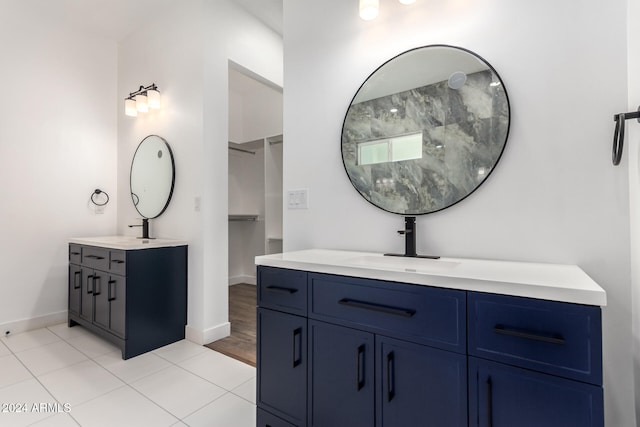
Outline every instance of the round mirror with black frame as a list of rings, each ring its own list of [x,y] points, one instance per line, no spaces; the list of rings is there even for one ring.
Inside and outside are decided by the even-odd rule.
[[[156,218],[162,214],[168,206],[172,196],[175,180],[175,165],[172,151],[167,141],[156,135],[149,135],[143,139],[137,148],[132,161],[130,176],[130,187],[133,204],[138,212],[143,218],[143,237],[148,237],[148,219]],[[144,233],[145,224],[147,229]]]
[[[386,211],[402,215],[420,215],[436,212],[452,206],[470,195],[484,182],[494,169],[502,154],[509,134],[510,108],[507,93],[503,82],[494,68],[481,57],[467,49],[445,45],[431,45],[410,50],[390,59],[373,72],[360,87],[350,104],[343,123],[341,147],[343,163],[350,181],[361,196],[374,205]]]

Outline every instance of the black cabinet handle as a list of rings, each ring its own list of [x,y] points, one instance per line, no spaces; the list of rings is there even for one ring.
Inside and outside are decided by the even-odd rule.
[[[80,252],[71,252],[71,255],[80,255]]]
[[[109,280],[108,283],[108,301],[114,301],[116,298],[115,286],[116,282],[115,280]]]
[[[100,256],[94,255],[86,255],[85,258],[95,259],[96,260],[101,260],[105,258]]]
[[[267,285],[266,290],[273,292],[289,294],[293,294],[299,291],[297,290],[299,289],[276,286],[268,286]]]
[[[394,374],[395,374],[394,357],[394,351],[387,354],[387,401],[391,402],[395,395]]]
[[[357,391],[359,391],[364,387],[365,383],[365,346],[366,345],[362,344],[358,347],[357,352]]]
[[[93,280],[95,276],[93,275],[88,275],[87,278],[87,294],[92,294],[93,292],[94,284],[94,280]],[[91,283],[91,288],[90,286]]]
[[[93,288],[93,292],[94,296],[97,296],[101,294],[101,277],[96,275],[96,276],[93,277],[93,284],[94,282]],[[97,281],[97,285],[96,287],[96,283]]]
[[[492,384],[491,377],[489,376],[486,382],[487,402],[487,427],[492,427],[493,422],[492,419]]]
[[[302,328],[296,328],[293,332],[293,366],[294,368],[298,366],[302,363]]]
[[[416,312],[416,310],[397,307],[390,306],[374,303],[344,298],[339,301],[339,304],[351,307],[363,309],[395,315],[403,317],[412,317]]]
[[[81,271],[77,271],[75,272],[74,273],[74,289],[79,289],[81,288],[81,284],[78,278],[81,277]]]
[[[515,328],[509,327],[502,325],[496,325],[494,328],[494,332],[503,335],[533,340],[561,345],[565,343],[565,339],[560,335],[544,335],[536,334],[526,331]]]
[[[122,260],[113,259],[112,262],[114,263],[121,264],[125,262],[126,261]]]

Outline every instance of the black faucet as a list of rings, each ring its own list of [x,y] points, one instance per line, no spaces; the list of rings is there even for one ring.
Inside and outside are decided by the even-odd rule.
[[[415,257],[420,258],[439,259],[439,256],[425,255],[418,255],[416,251],[416,217],[411,216],[407,216],[405,219],[405,229],[402,230],[398,230],[398,234],[405,236],[405,254],[383,254],[389,256]]]
[[[142,224],[130,225],[127,226],[131,228],[134,227],[142,227],[142,237],[138,237],[144,239],[150,239],[149,234],[149,219],[147,218],[143,218],[142,220]]]

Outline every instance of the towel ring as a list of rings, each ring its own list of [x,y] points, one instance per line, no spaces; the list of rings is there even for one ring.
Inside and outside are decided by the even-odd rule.
[[[106,192],[99,189],[95,189],[91,196],[91,202],[97,206],[105,206],[109,201],[109,196]],[[103,194],[106,196],[106,200],[102,203],[97,202],[95,198],[95,197],[100,195]]]
[[[629,119],[637,119],[640,124],[640,107],[638,107],[638,111],[626,113],[621,113],[614,115],[614,120],[616,123],[614,133],[613,145],[612,154],[612,161],[614,166],[619,165],[622,157],[625,133],[625,121]]]

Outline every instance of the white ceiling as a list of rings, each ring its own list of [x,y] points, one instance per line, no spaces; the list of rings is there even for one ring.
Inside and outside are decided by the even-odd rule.
[[[135,30],[141,21],[152,18],[156,14],[161,13],[170,6],[179,4],[181,0],[59,0],[55,3],[48,0],[34,0],[41,3],[44,9],[55,15],[50,18],[60,19],[68,25],[86,32],[118,41],[122,40],[128,35]],[[282,17],[283,13],[282,0],[232,0],[282,36]]]

